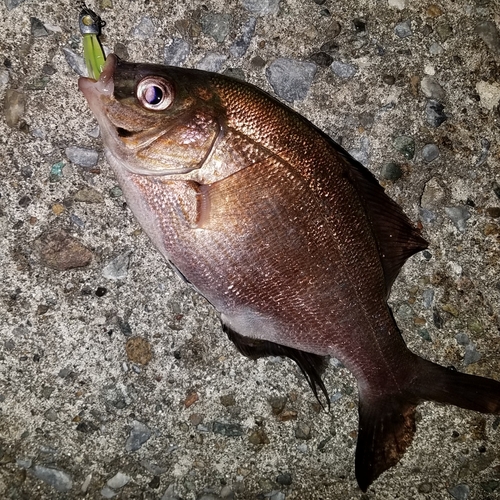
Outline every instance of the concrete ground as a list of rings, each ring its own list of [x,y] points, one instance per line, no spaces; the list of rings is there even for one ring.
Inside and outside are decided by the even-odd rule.
[[[77,87],[78,56],[82,53],[76,2],[6,0],[0,7],[0,98],[3,103],[0,138],[0,497],[18,499],[96,498],[193,499],[491,499],[500,498],[500,418],[427,403],[419,406],[417,436],[402,461],[361,494],[354,479],[354,454],[357,430],[357,391],[354,378],[333,360],[324,377],[333,402],[330,413],[319,408],[303,377],[291,362],[275,358],[252,362],[239,355],[221,331],[215,310],[177,278],[155,251],[128,210],[103,155],[95,121]],[[395,284],[390,302],[409,347],[423,356],[459,370],[500,379],[500,142],[500,39],[500,10],[497,0],[351,0],[217,0],[155,1],[102,0],[92,6],[107,23],[103,44],[131,61],[184,64],[234,72],[268,91],[277,93],[364,162],[415,222],[419,221],[431,247],[408,262]],[[284,74],[271,69],[278,58],[286,58]]]

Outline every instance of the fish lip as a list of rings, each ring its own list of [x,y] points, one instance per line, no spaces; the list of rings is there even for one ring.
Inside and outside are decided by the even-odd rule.
[[[95,79],[87,77],[80,77],[78,83],[80,89],[90,103],[89,97],[91,93],[99,92],[97,93],[112,96],[114,89],[114,81],[113,77],[118,61],[117,55],[111,54],[107,58],[103,69],[97,81]]]

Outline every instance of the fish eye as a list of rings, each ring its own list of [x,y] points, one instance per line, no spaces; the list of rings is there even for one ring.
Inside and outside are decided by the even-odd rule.
[[[138,100],[145,108],[156,111],[161,111],[167,109],[173,101],[174,95],[174,90],[172,85],[165,79],[157,77],[146,77],[137,84],[136,95]]]

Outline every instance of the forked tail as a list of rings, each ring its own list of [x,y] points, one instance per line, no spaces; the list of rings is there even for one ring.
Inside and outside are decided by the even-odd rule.
[[[359,415],[359,432],[356,453],[355,467],[358,484],[363,491],[382,473],[397,463],[411,443],[415,429],[415,409],[419,402],[426,400],[449,404],[484,413],[500,414],[500,382],[491,379],[461,373],[430,362],[421,358],[417,358],[416,375],[407,387],[394,394],[373,397],[369,394],[360,394]]]

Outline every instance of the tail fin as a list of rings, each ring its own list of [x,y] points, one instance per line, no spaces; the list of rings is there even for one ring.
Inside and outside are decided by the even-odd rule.
[[[416,376],[407,387],[396,394],[381,395],[373,396],[360,393],[359,416],[359,430],[355,462],[356,478],[361,489],[365,491],[378,476],[398,462],[412,441],[415,430],[415,409],[420,401],[429,400],[452,405],[484,413],[500,414],[500,382],[487,378],[465,374],[443,367],[417,357]]]

